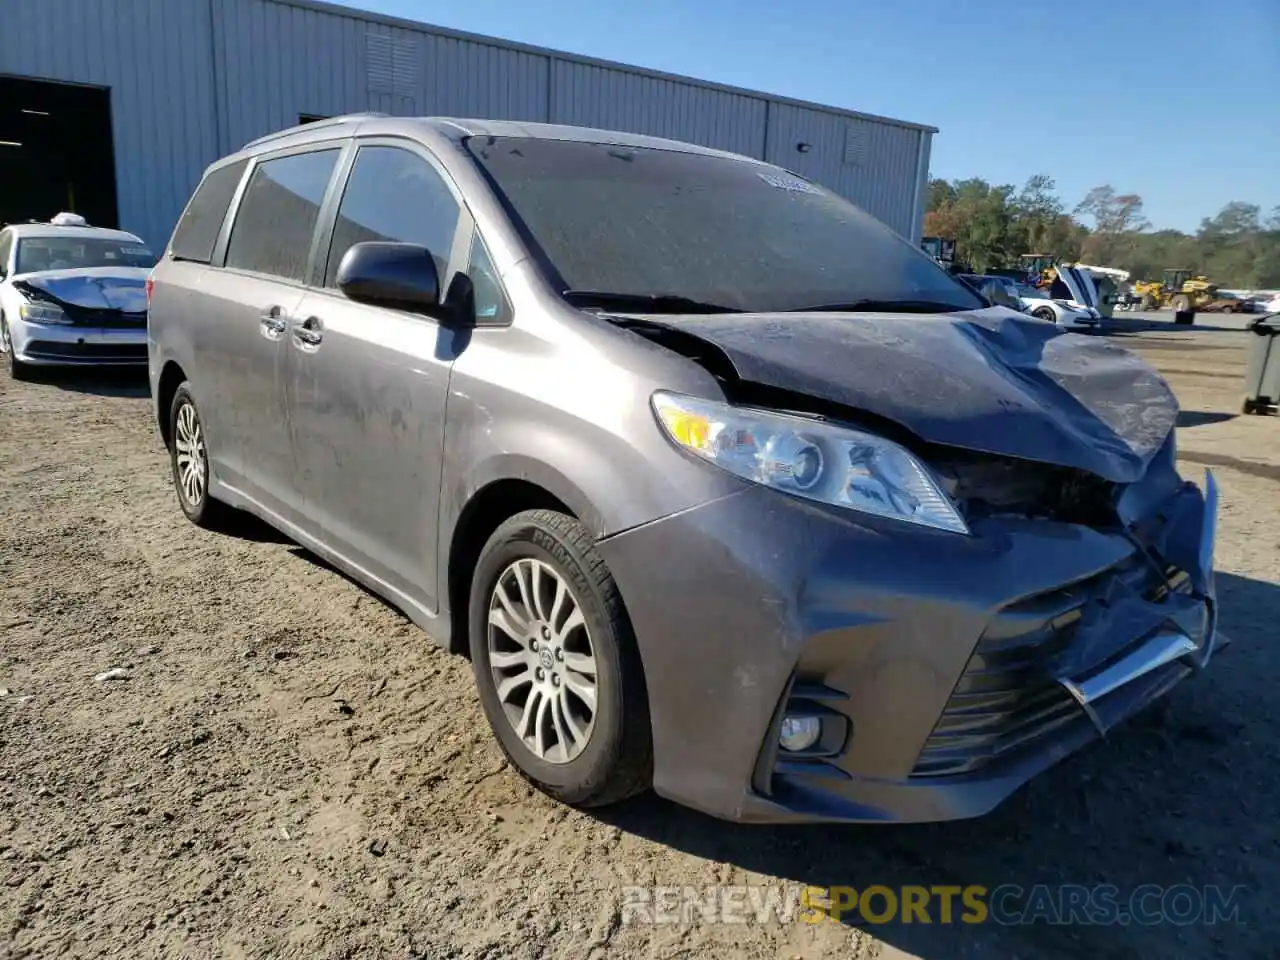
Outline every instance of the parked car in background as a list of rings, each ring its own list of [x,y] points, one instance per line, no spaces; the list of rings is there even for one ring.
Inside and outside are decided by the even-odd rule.
[[[1212,566],[1217,487],[1207,474],[1205,493],[1177,475],[1173,432],[1179,408],[1166,383],[1134,353],[989,305],[912,244],[832,192],[776,166],[708,148],[624,133],[521,122],[357,116],[319,122],[259,140],[207,170],[152,277],[149,327],[152,395],[180,509],[195,523],[214,527],[231,507],[250,510],[406,612],[440,643],[469,654],[481,704],[503,752],[529,781],[563,802],[595,807],[647,789],[723,818],[758,821],[921,821],[976,816],[1206,665],[1216,646]]]
[[[1102,322],[1097,312],[1069,299],[1053,299],[1045,290],[1026,284],[1017,284],[1015,290],[1021,305],[1025,312],[1038,319],[1053,323],[1063,330],[1086,332],[1097,330]]]
[[[145,281],[156,258],[139,237],[125,231],[87,226],[78,216],[62,214],[54,222],[11,225],[0,231],[0,349],[11,377],[22,380],[34,366],[145,365],[147,358]]]

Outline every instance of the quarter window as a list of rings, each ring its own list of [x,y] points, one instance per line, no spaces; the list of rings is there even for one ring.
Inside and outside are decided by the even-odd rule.
[[[471,279],[474,293],[475,314],[477,321],[484,323],[499,323],[506,319],[506,310],[505,301],[499,281],[486,247],[477,229],[474,234],[469,257],[468,275]]]
[[[170,248],[174,258],[202,263],[209,263],[228,208],[242,177],[248,161],[244,160],[212,170],[198,186],[175,230]]]
[[[430,250],[435,260],[442,290],[449,286],[445,274],[459,217],[459,205],[443,179],[425,159],[397,147],[367,146],[359,150],[340,204],[327,264],[325,285],[332,288],[342,256],[355,243],[371,241],[391,241],[417,244]]]
[[[228,246],[226,266],[300,281],[304,280],[314,231],[322,201],[340,150],[328,150],[297,154],[266,161],[256,167],[240,203]]]

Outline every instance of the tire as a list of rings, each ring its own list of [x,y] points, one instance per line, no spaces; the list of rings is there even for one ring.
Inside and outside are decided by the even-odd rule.
[[[1260,412],[1258,407],[1252,399],[1247,398],[1243,401],[1242,408],[1242,413],[1245,415],[1251,415],[1257,412]]]
[[[646,791],[652,783],[652,745],[646,688],[638,648],[618,590],[586,527],[573,518],[552,510],[525,511],[502,523],[483,548],[474,573],[468,610],[471,660],[482,706],[503,753],[530,783],[556,800],[578,807],[600,807]],[[593,661],[595,710],[577,693],[590,685],[584,654]],[[491,607],[514,634],[489,622]],[[558,609],[554,598],[561,583],[567,592]],[[510,603],[511,616],[499,595],[499,588]],[[503,680],[507,698],[505,704],[498,690]],[[565,629],[581,613],[581,625]],[[536,721],[517,732],[526,717]]]
[[[1056,324],[1057,319],[1054,311],[1048,308],[1038,308],[1032,311],[1032,316],[1045,321]]]
[[[11,379],[15,381],[27,381],[31,379],[31,371],[29,366],[16,359],[6,320],[0,315],[0,348],[4,352],[6,369]]]
[[[210,471],[204,429],[188,382],[184,381],[177,389],[171,402],[169,414],[169,448],[172,479],[180,507],[188,520],[203,528],[217,529],[224,525],[232,512],[230,507],[211,497],[208,492]],[[197,446],[197,459],[192,467],[194,474],[188,475],[185,457],[193,439]],[[180,457],[185,459],[180,465]]]
[[[1173,297],[1170,302],[1170,306],[1175,313],[1182,313],[1191,309],[1191,305],[1189,297],[1184,294],[1178,294]]]

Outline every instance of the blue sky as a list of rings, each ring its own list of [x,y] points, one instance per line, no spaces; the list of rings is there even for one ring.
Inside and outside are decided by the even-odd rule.
[[[1023,0],[923,0],[883,3],[867,0],[811,0],[801,3],[760,0],[655,0],[626,4],[613,0],[465,0],[346,0],[351,5],[426,22],[937,126],[930,172],[946,178],[981,176],[995,183],[1021,183],[1036,172],[1052,175],[1069,209],[1092,187],[1109,182],[1119,193],[1140,193],[1154,226],[1192,230],[1229,200],[1258,203],[1265,213],[1280,202],[1280,0],[1081,0],[1059,5]]]

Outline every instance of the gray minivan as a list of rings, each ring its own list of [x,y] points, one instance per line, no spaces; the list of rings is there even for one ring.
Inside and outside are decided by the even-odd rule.
[[[470,656],[484,712],[508,758],[535,785],[568,803],[596,806],[648,789],[719,816],[747,820],[933,820],[982,814],[1043,768],[1112,727],[1209,661],[1216,639],[1212,555],[1217,492],[1182,481],[1174,466],[1176,403],[1164,381],[1139,359],[1102,338],[1076,337],[987,302],[898,235],[828,190],[780,167],[702,147],[622,133],[526,123],[358,115],[310,124],[258,140],[206,170],[149,282],[149,375],[179,503],[189,520],[217,528],[234,508],[254,513],[401,609],[438,642]]]

